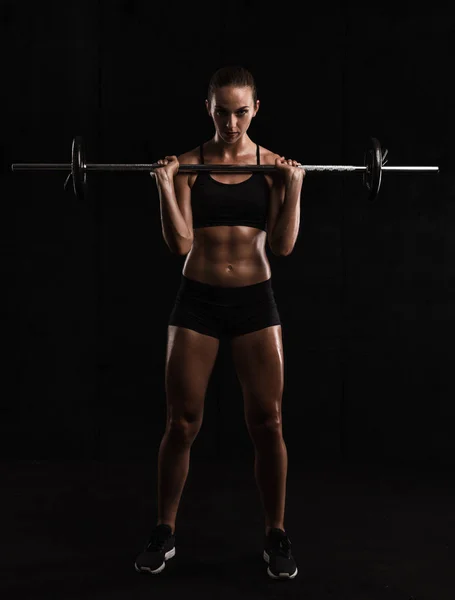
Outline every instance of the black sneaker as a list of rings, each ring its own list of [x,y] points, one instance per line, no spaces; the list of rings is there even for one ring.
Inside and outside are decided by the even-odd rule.
[[[143,552],[138,555],[135,562],[135,569],[139,572],[147,572],[153,574],[157,574],[164,570],[166,561],[175,556],[175,534],[172,534],[172,528],[166,524],[159,524],[152,532],[147,542]]]

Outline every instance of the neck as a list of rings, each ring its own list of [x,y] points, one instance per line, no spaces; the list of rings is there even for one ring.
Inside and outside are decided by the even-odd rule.
[[[214,156],[219,156],[221,160],[232,160],[234,161],[238,158],[247,154],[255,153],[256,149],[256,145],[246,134],[234,143],[228,144],[216,134],[209,142],[209,149]]]

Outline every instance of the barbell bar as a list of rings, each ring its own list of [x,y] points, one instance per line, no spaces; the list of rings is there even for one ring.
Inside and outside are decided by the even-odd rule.
[[[143,171],[150,172],[161,167],[158,163],[145,164],[139,163],[117,164],[105,163],[87,163],[85,157],[85,147],[81,136],[75,136],[72,143],[71,163],[12,163],[12,171],[71,171],[65,183],[65,189],[72,178],[74,193],[78,199],[83,200],[86,193],[88,172],[139,172]],[[379,192],[383,171],[406,172],[439,172],[439,166],[386,166],[387,149],[383,152],[378,139],[373,137],[370,140],[371,145],[364,154],[364,166],[342,165],[300,165],[303,170],[310,172],[363,172],[363,183],[369,192],[368,197],[370,201],[375,200]],[[278,171],[275,165],[246,165],[224,164],[179,164],[179,173],[209,172],[252,173],[256,172],[271,173]]]

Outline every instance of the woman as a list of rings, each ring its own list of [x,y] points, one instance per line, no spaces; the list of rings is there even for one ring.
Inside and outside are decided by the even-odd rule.
[[[186,257],[180,288],[169,320],[166,365],[167,425],[160,447],[158,463],[158,522],[143,552],[136,558],[135,569],[156,574],[164,569],[166,560],[175,555],[175,526],[177,511],[189,469],[190,450],[202,424],[205,394],[217,355],[220,337],[229,337],[234,363],[242,389],[247,428],[255,449],[255,475],[265,515],[265,538],[264,559],[269,563],[268,574],[274,578],[294,578],[297,571],[284,525],[287,452],[282,433],[281,406],[283,387],[283,353],[281,324],[271,285],[271,271],[265,248],[266,242],[275,256],[288,256],[293,249],[298,234],[300,219],[300,195],[305,172],[295,160],[286,159],[256,144],[246,133],[260,106],[254,78],[246,68],[225,66],[214,73],[209,84],[206,108],[214,123],[215,133],[212,139],[179,156],[166,156],[152,175],[156,178],[160,201],[163,237],[171,252]],[[179,164],[267,164],[275,167],[272,173],[194,172],[190,174],[179,173]]]

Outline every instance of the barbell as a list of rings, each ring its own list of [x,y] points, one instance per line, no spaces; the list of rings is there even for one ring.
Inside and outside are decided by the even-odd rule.
[[[70,171],[63,188],[67,189],[70,179],[72,179],[74,193],[79,200],[83,200],[86,196],[88,172],[139,171],[146,171],[150,172],[161,167],[159,163],[145,164],[111,164],[87,163],[84,143],[81,136],[75,136],[72,143],[71,163],[12,163],[12,171]],[[383,152],[379,142],[376,138],[370,137],[370,146],[364,153],[364,166],[340,165],[303,165],[299,166],[306,171],[327,172],[358,172],[363,173],[363,182],[368,191],[368,198],[371,202],[376,199],[380,189],[383,171],[406,172],[439,172],[439,166],[386,166],[387,149]],[[190,173],[206,171],[211,172],[250,173],[255,172],[270,173],[278,171],[275,165],[202,164],[179,164],[179,173]]]

